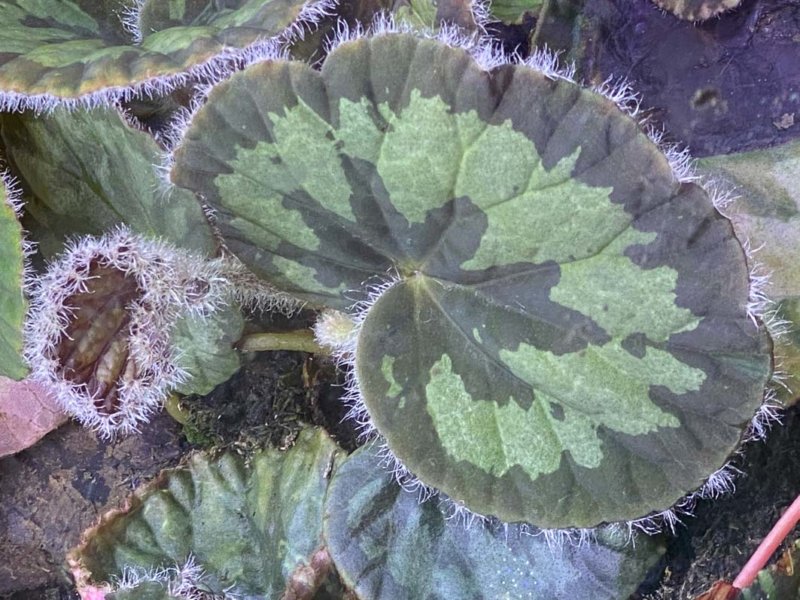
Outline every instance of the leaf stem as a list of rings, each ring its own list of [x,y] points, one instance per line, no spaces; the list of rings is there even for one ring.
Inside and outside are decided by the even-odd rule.
[[[280,333],[274,332],[266,332],[249,334],[242,337],[237,344],[237,348],[243,352],[275,351],[279,350],[300,351],[318,354],[329,354],[328,350],[318,344],[315,339],[312,331],[308,329],[302,329],[293,331]]]
[[[543,2],[538,15],[536,25],[529,42],[531,52],[533,52],[539,37],[550,8],[551,0],[543,0]]]
[[[784,513],[766,536],[733,582],[733,586],[740,590],[748,588],[755,580],[758,574],[764,567],[774,552],[800,520],[800,494]]]

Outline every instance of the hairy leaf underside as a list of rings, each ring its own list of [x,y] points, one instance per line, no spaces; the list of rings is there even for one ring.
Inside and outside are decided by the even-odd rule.
[[[149,82],[180,75],[217,57],[223,52],[244,48],[257,41],[277,36],[293,23],[304,5],[300,0],[238,0],[222,3],[205,0],[148,0],[141,9],[141,19],[124,16],[131,3],[115,0],[42,0],[35,2],[20,0],[1,0],[0,5],[0,90],[5,95],[3,103],[13,107],[20,97],[40,96],[57,100],[69,100],[102,91],[116,91]],[[131,21],[126,31],[123,19]]]
[[[748,271],[741,245],[700,186],[677,182],[667,159],[634,122],[604,97],[564,80],[551,80],[527,67],[508,65],[484,72],[465,51],[403,33],[346,43],[332,52],[319,73],[301,64],[275,60],[253,66],[213,91],[175,154],[174,182],[199,192],[214,206],[226,244],[259,275],[314,304],[344,310],[365,295],[365,286],[397,279],[369,308],[358,338],[355,366],[360,392],[371,419],[399,460],[419,478],[477,512],[548,527],[591,526],[603,521],[629,519],[668,507],[724,464],[761,399],[771,368],[769,339],[747,316]]]

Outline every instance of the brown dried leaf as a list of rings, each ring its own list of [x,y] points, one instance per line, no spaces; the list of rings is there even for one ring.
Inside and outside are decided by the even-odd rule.
[[[0,457],[17,453],[34,444],[46,434],[69,419],[60,409],[55,398],[40,384],[26,380],[18,381],[0,376]]]

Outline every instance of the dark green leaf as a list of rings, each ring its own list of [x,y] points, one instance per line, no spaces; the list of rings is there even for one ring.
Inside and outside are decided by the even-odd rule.
[[[150,94],[164,92],[184,82],[190,76],[215,73],[230,68],[234,57],[250,46],[278,36],[286,31],[300,15],[303,5],[302,0],[236,0],[229,2],[149,2],[143,7],[144,22],[140,25],[137,13],[122,19],[130,4],[122,1],[66,0],[1,0],[0,5],[0,107],[5,110],[20,108],[50,108],[58,103],[94,105],[100,100],[108,101],[127,96],[132,89]],[[128,31],[122,26],[122,20],[128,20]]]
[[[308,559],[321,542],[323,497],[328,485],[328,477],[337,453],[336,446],[321,430],[304,430],[291,450],[282,452],[271,449],[255,454],[246,465],[239,455],[227,452],[215,457],[204,454],[194,454],[185,467],[165,472],[155,482],[136,492],[127,511],[111,513],[95,528],[87,532],[86,542],[71,552],[71,565],[83,585],[122,577],[124,568],[155,569],[184,565],[190,554],[205,573],[204,582],[214,591],[269,598],[277,597],[284,588],[286,579],[296,567]]]
[[[167,198],[158,190],[163,186],[153,169],[159,158],[159,149],[151,137],[128,126],[115,110],[107,109],[88,112],[72,112],[58,110],[47,116],[28,114],[0,116],[1,133],[10,159],[34,196],[26,204],[26,211],[36,220],[32,229],[43,254],[50,257],[60,252],[67,237],[84,234],[100,235],[118,224],[125,224],[138,233],[167,240],[182,248],[207,255],[213,253],[216,247],[209,225],[200,205],[193,194],[178,190]]]
[[[621,531],[599,530],[596,543],[552,548],[542,535],[532,535],[518,526],[498,526],[478,523],[468,526],[457,518],[447,520],[434,499],[421,504],[416,493],[402,490],[381,467],[381,461],[368,446],[358,450],[337,469],[326,503],[325,535],[330,552],[345,583],[354,589],[359,598],[374,600],[492,599],[499,598],[527,599],[584,598],[616,600],[629,597],[663,553],[663,547],[657,538],[639,537],[634,545],[627,542]]]

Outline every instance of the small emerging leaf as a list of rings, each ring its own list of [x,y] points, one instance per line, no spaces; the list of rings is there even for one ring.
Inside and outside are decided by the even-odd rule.
[[[599,530],[597,542],[553,549],[542,535],[533,535],[514,525],[505,527],[479,523],[468,526],[457,518],[447,519],[434,500],[420,503],[417,493],[403,490],[383,469],[373,446],[358,450],[337,468],[326,503],[325,535],[331,554],[343,580],[362,598],[373,600],[414,600],[490,598],[591,598],[595,600],[616,600],[627,597],[636,589],[649,569],[657,563],[664,549],[657,538],[643,536],[630,545],[621,531]]]

